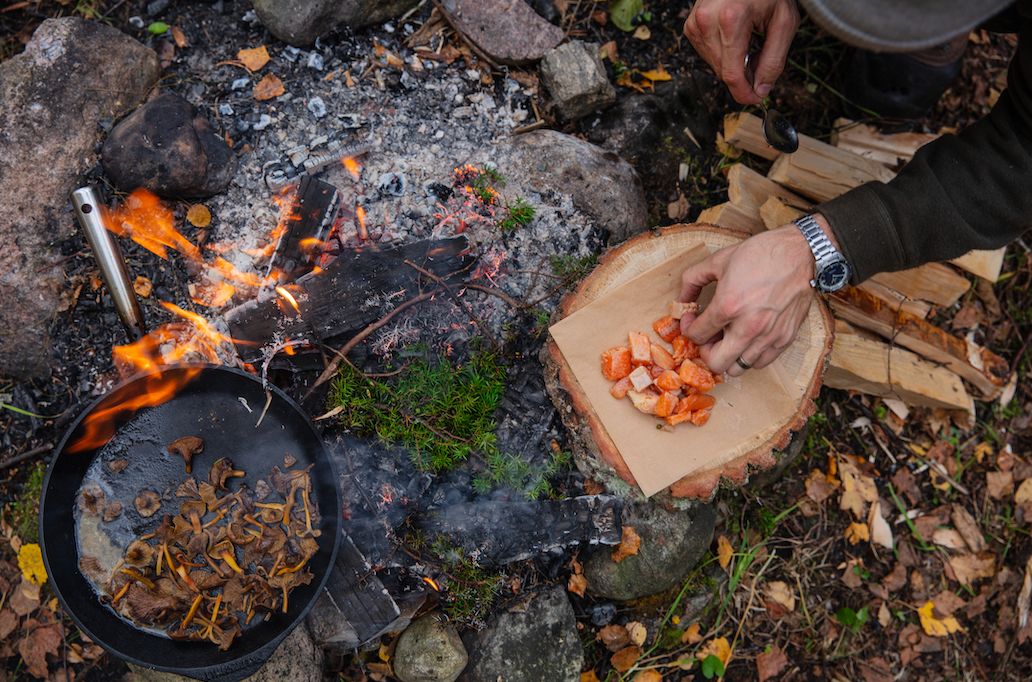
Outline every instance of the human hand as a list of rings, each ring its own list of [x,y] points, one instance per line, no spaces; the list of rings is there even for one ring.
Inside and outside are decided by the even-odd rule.
[[[784,69],[787,53],[800,20],[795,0],[696,0],[684,25],[684,33],[698,52],[711,66],[720,79],[727,85],[733,98],[741,104],[757,104],[770,93],[773,84]],[[754,30],[765,33],[764,45],[754,64],[755,76],[751,83],[746,74],[745,62],[748,52],[751,35]]]
[[[814,276],[814,258],[806,240],[795,226],[790,224],[752,237],[736,245],[717,251],[701,262],[685,270],[682,277],[682,290],[679,300],[687,302],[695,301],[707,283],[716,282],[716,289],[712,300],[701,314],[686,314],[681,318],[682,333],[701,347],[702,360],[711,371],[737,376],[746,370],[735,361],[739,358],[753,368],[762,368],[770,364],[792,343],[815,295],[810,283]],[[829,235],[834,238],[823,218],[814,216]]]

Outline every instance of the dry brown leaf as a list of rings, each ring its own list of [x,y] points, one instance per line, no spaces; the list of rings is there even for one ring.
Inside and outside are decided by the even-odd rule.
[[[653,669],[639,671],[632,679],[632,682],[662,682],[663,678],[659,672]]]
[[[824,472],[819,469],[813,469],[805,482],[805,486],[807,497],[818,504],[827,499],[834,491],[836,486],[829,482]]]
[[[988,578],[995,576],[995,556],[990,552],[984,552],[977,554],[964,554],[951,557],[948,562],[958,581],[966,586],[979,579]]]
[[[971,551],[976,553],[985,551],[987,547],[984,537],[974,517],[962,506],[958,504],[953,504],[951,518],[954,525],[960,533]]]
[[[640,549],[641,539],[634,528],[628,525],[623,525],[622,531],[621,541],[617,549],[612,552],[612,559],[616,564],[630,556],[636,555]]]
[[[721,568],[726,570],[728,568],[734,552],[732,545],[724,535],[719,535],[717,543],[717,549],[718,561]]]
[[[256,48],[238,50],[237,57],[246,69],[252,72],[258,71],[266,65],[270,60],[270,56],[267,50],[266,46],[262,45]]]
[[[864,519],[866,503],[872,503],[878,499],[876,484],[872,478],[861,473],[852,457],[846,456],[839,459],[839,476],[841,480],[843,490],[840,502],[840,509],[848,510],[858,519]]]
[[[893,535],[891,528],[882,515],[880,505],[880,501],[876,500],[871,505],[868,516],[868,526],[871,542],[890,550],[894,548]]]
[[[207,227],[211,224],[212,216],[209,208],[203,204],[193,204],[188,210],[186,214],[187,221],[192,225],[199,228],[203,228]]]
[[[700,631],[700,625],[698,622],[694,622],[687,627],[682,634],[681,639],[682,643],[689,644],[695,644],[703,640]]]
[[[629,646],[613,654],[610,659],[610,663],[617,672],[623,673],[630,669],[637,661],[640,657],[642,653],[641,649],[635,646]]]
[[[883,579],[882,584],[890,593],[900,590],[906,583],[907,574],[905,566],[901,563],[896,563],[892,571]]]
[[[142,298],[149,298],[152,292],[153,286],[151,280],[139,274],[135,279],[133,283],[133,288],[135,293]]]
[[[1023,481],[1017,489],[1014,499],[1017,504],[1024,504],[1032,502],[1032,478]]]
[[[253,91],[254,98],[259,101],[265,101],[279,96],[285,94],[285,88],[283,83],[278,77],[271,73],[269,73],[256,84]]]
[[[619,60],[617,45],[615,41],[609,41],[601,45],[598,52],[600,58],[604,59],[608,59],[612,62],[615,62]]]
[[[902,467],[892,476],[892,483],[896,490],[905,495],[912,505],[918,504],[921,500],[921,494],[916,479],[909,469]]]
[[[1032,556],[1026,561],[1022,587],[1018,599],[1018,629],[1022,630],[1029,624],[1030,608],[1032,605]],[[4,638],[0,636],[0,641]],[[4,615],[0,612],[0,616]]]
[[[596,637],[611,652],[617,652],[627,647],[630,643],[630,635],[626,628],[620,625],[612,624],[600,629]]]
[[[16,614],[20,616],[26,616],[40,606],[40,586],[34,584],[28,580],[22,579],[19,584],[14,590],[9,600],[9,605]]]
[[[18,650],[30,674],[39,679],[43,679],[48,677],[47,655],[56,656],[59,652],[63,638],[60,625],[56,624],[42,626],[36,621],[31,619],[25,622],[25,629],[30,631],[19,641]]]
[[[6,641],[8,636],[14,631],[18,624],[18,617],[13,611],[7,608],[3,608],[0,612],[0,641]]]
[[[179,27],[173,26],[171,29],[171,33],[176,46],[181,49],[189,46],[189,42],[184,32]]]
[[[769,599],[782,606],[788,612],[794,611],[796,604],[796,598],[790,586],[786,583],[782,581],[770,581],[766,587],[766,594]]]
[[[877,619],[880,625],[884,628],[888,627],[888,626],[891,621],[891,614],[884,601],[882,602],[879,607],[877,614]]]
[[[981,463],[987,455],[992,455],[994,451],[992,445],[987,442],[983,442],[976,446],[973,453],[977,462]]]
[[[869,541],[870,537],[868,527],[864,523],[853,522],[844,530],[844,536],[851,545],[856,545],[862,541]]]
[[[991,471],[986,473],[987,494],[994,499],[1001,500],[1008,498],[1014,491],[1013,473],[1010,471]]]
[[[777,645],[773,645],[769,651],[765,651],[759,654],[756,659],[757,673],[759,682],[765,682],[778,676],[783,670],[788,662],[787,656],[781,648]]]
[[[632,34],[634,38],[639,40],[646,41],[651,38],[651,31],[646,25],[642,24],[637,27]]]
[[[647,629],[641,622],[633,621],[626,624],[626,628],[630,637],[631,642],[635,645],[641,647],[647,638]]]
[[[932,542],[938,545],[954,550],[965,552],[968,550],[968,546],[962,535],[957,530],[950,528],[940,528],[934,530],[931,537]]]
[[[951,591],[947,590],[943,590],[932,599],[935,607],[935,613],[939,616],[948,616],[952,615],[959,609],[963,608],[965,604],[964,600]]]
[[[579,682],[600,682],[598,677],[594,670],[591,670],[586,672],[582,672],[580,675]]]
[[[569,579],[567,588],[569,592],[575,593],[579,596],[584,597],[588,584],[587,580],[583,574],[571,574]]]

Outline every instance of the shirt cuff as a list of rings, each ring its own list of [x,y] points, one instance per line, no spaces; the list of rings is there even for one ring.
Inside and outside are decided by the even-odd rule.
[[[878,182],[871,182],[856,188],[834,199],[819,205],[814,211],[823,215],[834,232],[844,256],[851,266],[851,283],[855,285],[880,272],[905,269],[905,256],[901,240],[878,193],[885,184]]]

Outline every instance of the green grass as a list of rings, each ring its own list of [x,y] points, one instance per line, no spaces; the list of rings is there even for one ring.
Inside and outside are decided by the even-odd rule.
[[[328,398],[329,408],[344,407],[339,419],[345,426],[363,435],[375,435],[385,443],[406,445],[412,450],[415,463],[420,469],[437,472],[448,470],[466,460],[473,451],[483,452],[496,449],[495,423],[493,416],[504,390],[505,371],[492,354],[479,353],[463,364],[454,364],[444,359],[434,362],[419,358],[400,374],[387,381],[369,379],[349,365],[343,366],[333,383]]]
[[[528,224],[532,221],[536,214],[536,209],[522,197],[518,197],[511,204],[507,205],[506,210],[507,215],[497,223],[499,228],[504,231],[511,231]]]
[[[570,284],[584,278],[593,270],[597,263],[599,257],[595,254],[591,254],[584,256],[571,256],[573,255],[554,256],[549,260],[554,274]]]
[[[438,537],[427,550],[438,559],[443,566],[448,579],[447,591],[442,593],[443,609],[453,621],[472,627],[479,628],[483,626],[485,618],[489,613],[504,581],[504,575],[492,572],[479,565],[443,537]]]
[[[46,468],[44,462],[36,462],[31,468],[20,493],[14,501],[10,503],[9,510],[12,524],[17,535],[26,543],[33,543],[38,542],[38,530],[39,502]]]
[[[474,478],[474,488],[482,494],[499,487],[504,487],[523,492],[524,496],[532,500],[551,497],[555,495],[550,479],[568,468],[572,459],[570,453],[556,447],[545,464],[541,466],[532,465],[523,458],[502,452],[495,448],[484,453],[487,469]]]

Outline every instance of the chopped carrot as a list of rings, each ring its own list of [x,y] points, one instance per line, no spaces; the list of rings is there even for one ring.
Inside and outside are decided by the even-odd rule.
[[[677,413],[675,413],[665,418],[666,423],[671,426],[675,426],[678,424],[691,420],[692,414],[691,412]]]
[[[703,392],[709,391],[714,387],[715,383],[713,375],[707,370],[696,364],[691,359],[686,359],[681,365],[678,371],[679,376],[684,383]]]
[[[674,414],[683,414],[691,412],[691,403],[689,402],[687,397],[682,397],[679,401],[677,406],[674,411]]]
[[[655,321],[652,326],[654,331],[665,341],[669,343],[680,333],[680,324],[678,320],[671,316],[667,315]]]
[[[662,375],[665,370],[661,367],[657,365],[650,365],[649,369],[651,376],[655,379]]]
[[[681,388],[683,384],[677,372],[671,369],[663,371],[664,372],[654,379],[656,386],[665,391],[677,391]]]
[[[632,364],[637,365],[647,364],[651,362],[651,342],[646,334],[639,332],[629,332],[629,343]]]
[[[667,417],[671,415],[678,404],[678,398],[673,392],[663,392],[658,399],[655,408],[655,414],[659,417]]]
[[[651,344],[651,358],[653,363],[665,370],[675,369],[676,365],[674,359],[669,352],[663,347],[657,344]]]
[[[619,399],[626,397],[627,393],[633,386],[629,377],[623,377],[611,387],[610,392],[613,397]]]
[[[679,335],[672,340],[673,352],[673,357],[679,362],[688,359],[694,360],[700,356],[700,349],[696,344],[686,337]]]
[[[629,348],[625,347],[610,348],[602,354],[602,372],[606,379],[613,381],[619,380],[629,375],[632,369],[631,362],[631,352]]]
[[[691,422],[696,426],[703,426],[709,421],[710,415],[710,410],[699,410],[691,413]]]
[[[711,408],[716,404],[716,399],[711,395],[699,393],[688,396],[681,399],[681,403],[683,403],[687,411],[691,411],[706,410]],[[680,403],[677,411],[681,411],[681,407]]]

